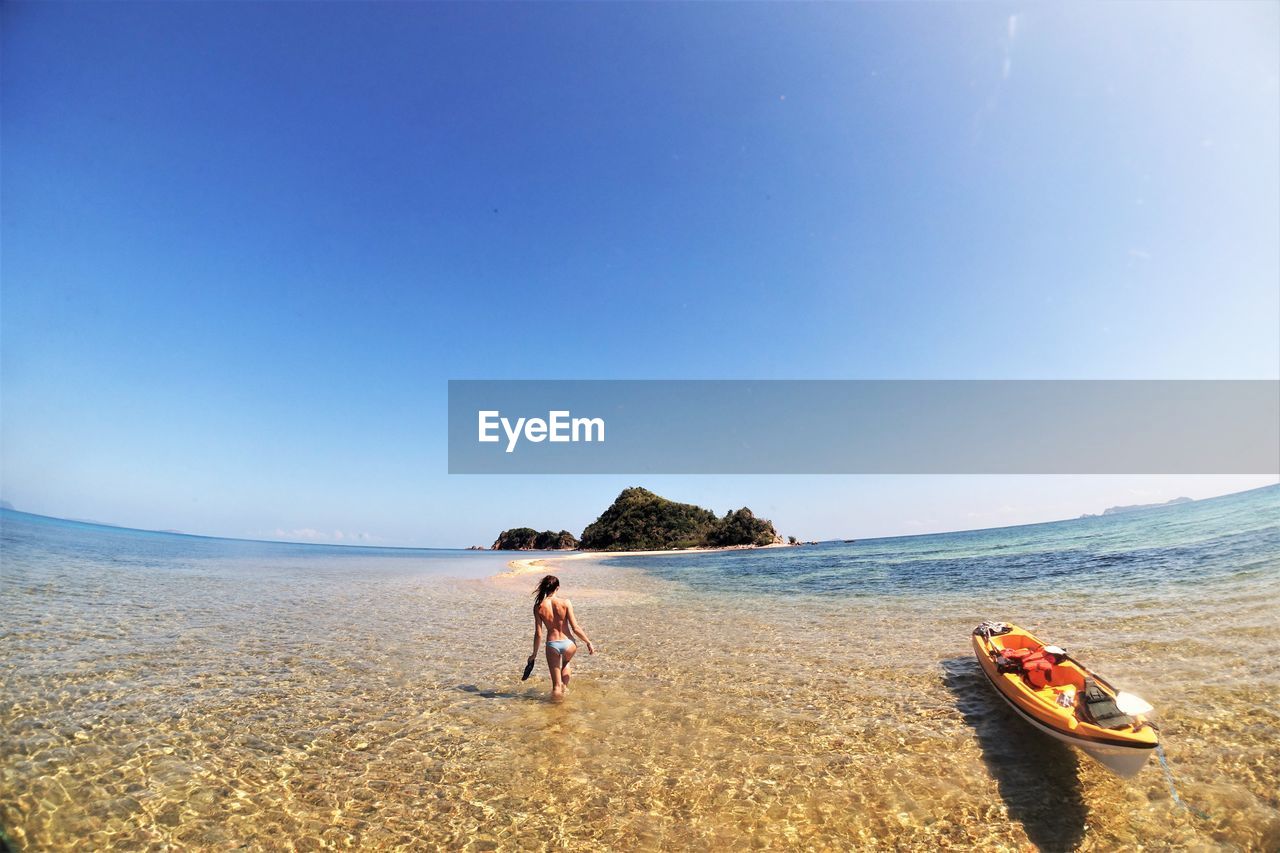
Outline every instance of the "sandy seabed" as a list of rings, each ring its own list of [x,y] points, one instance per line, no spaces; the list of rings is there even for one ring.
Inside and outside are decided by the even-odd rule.
[[[6,571],[0,792],[0,821],[18,849],[451,849],[687,850],[794,849],[1279,849],[1280,753],[1276,749],[1280,646],[1271,605],[1277,588],[1223,589],[1181,602],[1135,600],[1122,613],[1063,616],[1061,603],[1013,594],[1002,602],[1026,624],[1061,626],[1053,638],[1120,683],[1137,684],[1158,708],[1182,796],[1210,815],[1203,820],[1174,805],[1155,762],[1129,783],[1020,723],[989,690],[969,653],[968,631],[987,614],[970,600],[775,598],[695,593],[672,581],[592,555],[574,555],[484,580],[452,580],[367,566],[357,575],[267,565],[250,574],[217,570],[163,574],[110,565],[60,576],[34,571]],[[533,572],[555,570],[602,654],[577,657],[578,674],[565,702],[551,704],[543,667],[526,683],[518,679],[530,643]],[[1090,639],[1121,634],[1130,639],[1122,653]]]

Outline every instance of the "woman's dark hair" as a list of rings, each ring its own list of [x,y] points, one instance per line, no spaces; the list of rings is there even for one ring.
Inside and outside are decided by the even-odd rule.
[[[547,575],[543,577],[534,593],[535,597],[535,609],[540,605],[545,598],[555,592],[559,586],[559,582],[558,578],[552,575]]]

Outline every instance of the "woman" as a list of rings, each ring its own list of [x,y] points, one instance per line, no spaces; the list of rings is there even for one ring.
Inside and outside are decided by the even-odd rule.
[[[555,576],[547,575],[542,579],[534,593],[535,597],[534,615],[535,629],[532,652],[528,659],[531,664],[536,656],[545,626],[547,631],[546,656],[552,683],[552,699],[559,699],[563,697],[566,687],[571,679],[570,664],[577,647],[573,637],[577,637],[586,643],[589,654],[595,655],[595,648],[577,621],[571,601],[558,597],[559,581]]]

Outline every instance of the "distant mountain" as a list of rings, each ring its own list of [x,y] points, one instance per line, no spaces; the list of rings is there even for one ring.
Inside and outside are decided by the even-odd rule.
[[[757,518],[748,507],[730,511],[720,519],[714,512],[694,505],[674,502],[639,486],[623,490],[611,506],[583,531],[580,544],[583,549],[619,551],[658,550],[702,547],[755,546],[774,544],[782,541],[770,520]]]
[[[1191,498],[1183,496],[1175,498],[1165,502],[1156,503],[1116,506],[1105,509],[1101,515],[1107,516],[1171,506],[1192,502]],[[1080,518],[1089,518],[1098,517],[1098,514],[1085,513]]]
[[[10,502],[6,500],[0,500],[0,509],[9,510],[13,510],[14,508]]]

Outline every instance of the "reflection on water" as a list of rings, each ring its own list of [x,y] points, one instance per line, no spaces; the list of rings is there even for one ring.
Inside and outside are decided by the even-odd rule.
[[[858,546],[829,546],[822,571],[836,579],[827,595],[789,588],[750,588],[725,573],[724,592],[712,587],[706,555],[684,556],[692,583],[669,560],[650,570],[639,560],[566,562],[558,573],[603,654],[577,657],[578,674],[564,704],[548,703],[545,669],[518,681],[530,639],[531,576],[483,581],[464,555],[269,552],[175,556],[187,544],[133,546],[84,531],[49,530],[6,513],[0,672],[0,824],[25,849],[276,846],[289,838],[298,849],[395,847],[645,849],[1026,847],[1280,847],[1278,727],[1280,638],[1274,608],[1280,584],[1276,491],[1208,505],[1169,542],[1160,531],[1129,530],[1129,551],[1112,538],[1106,554],[1126,554],[1121,574],[1069,572],[1058,585],[936,581],[912,555],[918,593],[862,589],[840,566]],[[1127,784],[1011,717],[969,664],[968,632],[982,618],[1011,618],[1052,639],[1157,705],[1182,795],[1211,816],[1203,821],[1173,806],[1155,763]],[[953,542],[914,540],[936,560],[983,560],[978,536]],[[818,571],[822,547],[762,555],[784,579],[787,560],[800,575]],[[1224,514],[1236,525],[1223,545]],[[1076,529],[1074,552],[1088,548]]]

